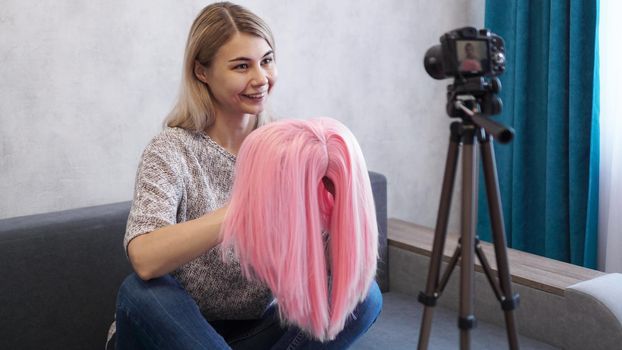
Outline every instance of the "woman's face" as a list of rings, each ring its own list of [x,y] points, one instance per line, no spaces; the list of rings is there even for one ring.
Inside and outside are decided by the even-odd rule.
[[[467,58],[475,58],[474,52],[474,48],[473,45],[470,44],[466,44],[465,46],[465,50]]]
[[[277,72],[272,49],[263,38],[243,33],[237,33],[224,45],[217,52],[210,67],[203,72],[197,73],[197,77],[208,85],[215,100],[216,115],[237,115],[242,116],[246,114],[257,115],[265,109],[267,102],[268,96],[277,78]]]

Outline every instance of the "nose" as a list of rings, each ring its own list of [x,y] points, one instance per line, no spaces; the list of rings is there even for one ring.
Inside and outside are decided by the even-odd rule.
[[[261,86],[265,85],[269,83],[269,74],[266,70],[261,67],[257,67],[254,71],[253,73],[251,82],[253,86]]]

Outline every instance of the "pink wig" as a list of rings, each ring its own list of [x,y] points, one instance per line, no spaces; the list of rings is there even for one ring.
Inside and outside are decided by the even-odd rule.
[[[243,143],[238,155],[235,180],[228,212],[221,231],[223,252],[232,247],[238,257],[245,276],[263,281],[269,287],[278,301],[281,320],[296,325],[320,341],[332,340],[343,328],[347,318],[359,302],[365,298],[376,271],[377,247],[377,227],[374,204],[367,170],[361,150],[353,134],[341,122],[328,118],[318,118],[311,120],[285,120],[269,124],[252,132]]]

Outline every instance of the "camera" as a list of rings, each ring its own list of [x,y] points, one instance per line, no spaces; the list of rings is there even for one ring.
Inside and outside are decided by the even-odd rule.
[[[502,38],[486,29],[477,30],[473,27],[466,27],[453,30],[441,36],[440,40],[441,44],[431,47],[426,53],[424,59],[424,66],[428,74],[436,79],[443,79],[451,77],[463,78],[500,75],[505,69],[505,55],[504,42]]]

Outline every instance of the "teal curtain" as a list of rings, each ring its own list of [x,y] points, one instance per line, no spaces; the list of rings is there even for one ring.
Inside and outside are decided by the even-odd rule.
[[[517,249],[595,269],[597,262],[598,176],[599,157],[598,104],[599,99],[597,22],[598,4],[597,0],[486,0],[485,27],[504,38],[506,50],[506,72],[500,77],[503,88],[500,96],[504,105],[502,114],[494,118],[513,127],[517,133],[512,143],[505,145],[495,144],[495,150],[508,245]],[[478,235],[485,240],[492,239],[483,177],[480,181]]]

